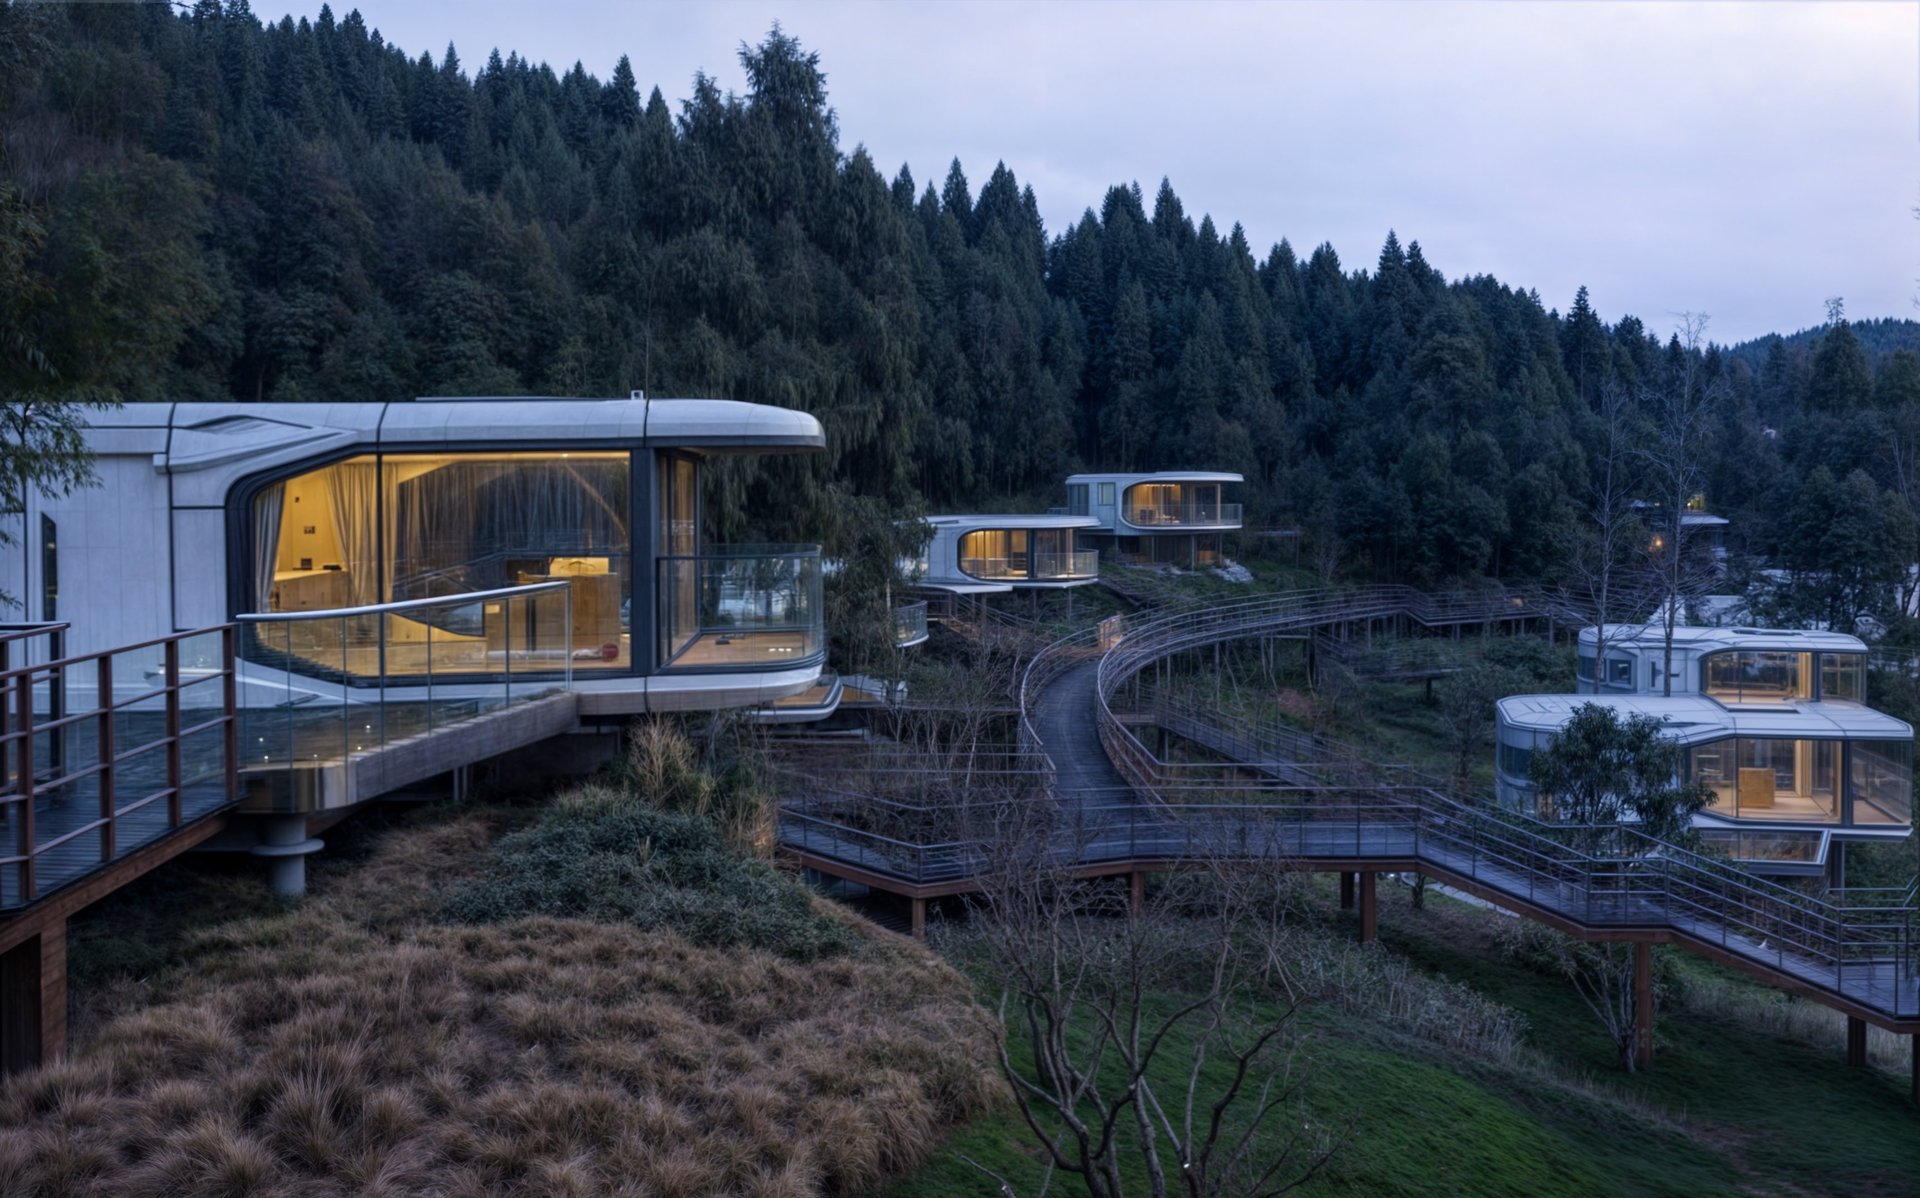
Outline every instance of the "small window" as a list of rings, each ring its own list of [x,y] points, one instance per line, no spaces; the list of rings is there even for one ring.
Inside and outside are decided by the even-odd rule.
[[[1111,482],[1098,483],[1098,503],[1103,506],[1111,506],[1115,504],[1116,485]]]
[[[1608,683],[1614,685],[1631,686],[1631,660],[1623,658],[1608,659]]]
[[[1089,489],[1087,484],[1070,484],[1068,488],[1069,510],[1071,514],[1084,515],[1088,513],[1088,499]]]
[[[51,622],[57,619],[58,572],[56,524],[44,513],[41,517],[42,549],[42,619]]]

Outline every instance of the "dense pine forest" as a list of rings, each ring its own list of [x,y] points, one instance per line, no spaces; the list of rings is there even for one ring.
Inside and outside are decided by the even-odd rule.
[[[1033,192],[1004,167],[923,180],[876,162],[836,125],[823,58],[779,27],[742,51],[746,95],[697,76],[681,101],[642,86],[622,56],[604,79],[494,51],[473,71],[450,44],[439,54],[387,44],[359,12],[263,25],[243,0],[0,8],[0,385],[11,404],[28,399],[359,401],[437,394],[687,394],[805,407],[827,425],[831,452],[815,462],[769,462],[723,479],[733,494],[781,495],[779,533],[845,532],[849,513],[1060,503],[1062,475],[1075,468],[1212,468],[1244,471],[1250,528],[1298,529],[1323,572],[1350,579],[1562,581],[1591,546],[1598,465],[1624,433],[1623,471],[1660,456],[1676,395],[1703,414],[1685,444],[1711,508],[1732,518],[1735,543],[1813,587],[1801,609],[1838,617],[1886,608],[1913,550],[1920,485],[1920,365],[1911,323],[1876,322],[1868,345],[1839,311],[1811,332],[1724,349],[1669,314],[1607,316],[1583,288],[1561,314],[1533,291],[1446,263],[1390,231],[1370,261],[1344,263],[1331,245],[1253,247],[1239,226],[1186,212],[1172,185],[1116,184],[1070,228],[1046,230]]]

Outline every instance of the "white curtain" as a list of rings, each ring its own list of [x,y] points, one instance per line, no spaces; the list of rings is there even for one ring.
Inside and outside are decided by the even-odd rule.
[[[345,568],[349,606],[364,606],[381,602],[378,592],[379,530],[379,469],[374,461],[345,461],[327,469],[326,476],[330,502]]]
[[[270,610],[276,571],[285,488],[283,483],[275,483],[260,492],[254,500],[254,611],[263,612]]]

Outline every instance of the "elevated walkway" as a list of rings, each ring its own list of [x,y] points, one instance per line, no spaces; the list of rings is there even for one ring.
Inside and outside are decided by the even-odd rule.
[[[1390,620],[1435,629],[1534,621],[1571,628],[1578,613],[1525,595],[1495,592],[1431,597],[1402,587],[1345,592],[1301,592],[1227,606],[1131,615],[1124,636],[1103,646],[1092,631],[1050,645],[1030,663],[1021,691],[1023,744],[1038,757],[1034,793],[1042,806],[1027,835],[1044,837],[1046,860],[1083,875],[1145,872],[1206,858],[1259,856],[1366,880],[1362,928],[1371,929],[1372,874],[1413,870],[1584,940],[1636,942],[1644,973],[1646,944],[1674,944],[1893,1032],[1920,1034],[1920,983],[1916,983],[1915,894],[1886,905],[1833,904],[1624,828],[1567,828],[1460,801],[1432,780],[1281,729],[1257,729],[1205,707],[1129,710],[1123,700],[1141,675],[1175,653],[1236,641]],[[989,863],[990,840],[961,821],[922,818],[920,826],[951,835],[884,834],[838,811],[791,802],[782,813],[782,843],[823,873],[857,870],[864,881],[916,899],[964,891]],[[1141,738],[1161,727],[1201,747],[1216,761],[1170,761]],[[897,832],[917,827],[897,814],[887,825]]]

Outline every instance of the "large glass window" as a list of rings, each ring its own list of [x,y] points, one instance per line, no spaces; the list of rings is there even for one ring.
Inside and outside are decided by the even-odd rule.
[[[1498,745],[1497,756],[1497,765],[1500,773],[1517,780],[1528,780],[1530,776],[1531,748],[1519,745],[1502,742]]]
[[[1855,742],[1850,745],[1853,823],[1866,825],[1907,825],[1912,819],[1912,743],[1908,741],[1888,742]]]
[[[1025,580],[1028,576],[1028,535],[1025,529],[984,529],[968,532],[962,536],[959,546],[959,565],[962,572],[976,578],[990,580]]]
[[[501,671],[510,654],[515,664],[572,661],[573,669],[624,668],[632,662],[626,618],[630,572],[629,456],[625,453],[466,453],[359,456],[264,487],[253,502],[256,553],[251,586],[258,611],[318,611],[439,598],[545,581],[566,581],[569,602],[444,604],[377,617],[381,623],[353,628],[299,624],[283,626],[284,651],[303,657],[311,649],[328,668],[368,676]],[[302,647],[302,635],[333,639],[333,644]]]
[[[983,580],[1024,581],[1056,581],[1094,576],[1097,571],[1097,552],[1076,550],[1073,529],[981,529],[963,534],[958,545],[961,572]]]
[[[1075,532],[1070,529],[1041,529],[1032,532],[1032,575],[1037,580],[1065,580],[1090,577],[1097,572],[1097,553],[1090,550],[1075,550]]]
[[[1733,818],[1832,823],[1840,822],[1839,785],[1840,742],[1829,740],[1757,738],[1741,737],[1718,741],[1691,749],[1688,755],[1690,780],[1703,783],[1714,793],[1708,808],[1715,813]]]
[[[1594,654],[1582,653],[1578,656],[1576,670],[1578,680],[1589,682],[1594,681],[1596,658]]]
[[[661,556],[672,559],[691,559],[699,550],[699,463],[688,457],[663,455],[658,459],[657,536]],[[658,661],[671,659],[698,635],[700,625],[698,568],[670,569],[663,578],[657,601]]]
[[[1726,703],[1763,703],[1812,698],[1811,654],[1786,651],[1745,650],[1711,654],[1703,662],[1705,692],[1711,697]]]
[[[1820,696],[1821,700],[1865,701],[1865,654],[1822,653],[1820,657]]]
[[[1089,489],[1087,484],[1068,484],[1068,508],[1070,513],[1076,515],[1089,515]]]
[[[1139,527],[1234,524],[1239,522],[1241,506],[1222,504],[1219,483],[1140,483],[1127,488],[1123,514],[1127,522]]]

